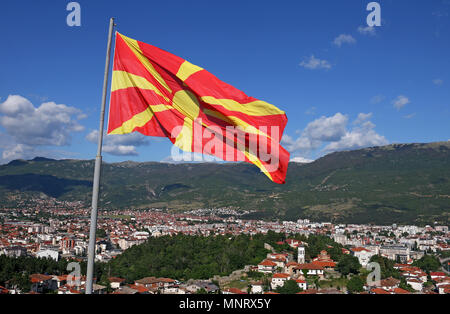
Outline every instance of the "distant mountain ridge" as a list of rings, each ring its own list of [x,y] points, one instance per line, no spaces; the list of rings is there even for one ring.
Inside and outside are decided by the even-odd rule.
[[[271,218],[290,219],[307,218],[325,221],[353,223],[412,223],[421,224],[437,222],[445,224],[450,223],[450,141],[424,144],[399,144],[332,153],[310,163],[289,163],[286,185],[278,185],[271,182],[255,166],[245,163],[225,164],[209,163],[177,164],[150,162],[125,162],[102,165],[101,208],[166,208],[174,210],[227,207],[257,211],[246,218]],[[18,198],[50,196],[63,200],[80,200],[90,205],[92,179],[94,162],[83,160],[55,160],[38,157],[30,161],[16,160],[0,167],[0,199],[3,205],[14,205]]]

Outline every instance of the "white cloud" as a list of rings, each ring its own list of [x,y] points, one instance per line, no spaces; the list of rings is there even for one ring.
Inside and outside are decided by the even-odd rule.
[[[327,117],[323,116],[320,118],[308,124],[303,133],[306,137],[315,141],[319,141],[323,142],[334,141],[340,139],[345,133],[346,129],[346,125],[348,121],[348,117],[340,113],[338,113],[331,117]]]
[[[386,138],[380,135],[375,132],[375,125],[370,120],[372,117],[372,113],[360,113],[356,119],[350,125],[351,129],[349,131],[349,120],[347,116],[337,112],[334,116],[328,117],[324,116],[309,123],[305,129],[301,132],[299,137],[295,139],[288,135],[283,135],[282,143],[290,153],[300,152],[302,156],[310,154],[318,150],[327,153],[334,151],[349,149],[355,149],[372,146],[386,145],[388,142]]]
[[[7,147],[7,149],[3,151],[2,155],[2,159],[6,161],[14,160],[19,159],[31,159],[36,156],[36,153],[33,147],[23,144],[18,144],[11,146]]]
[[[433,79],[433,84],[435,84],[437,86],[442,86],[444,82],[442,79],[435,79],[434,81]]]
[[[376,133],[374,129],[376,125],[367,120],[373,115],[371,114],[359,114],[358,118],[352,123],[356,125],[351,131],[347,131],[345,135],[338,141],[333,142],[327,145],[324,149],[325,152],[329,152],[336,151],[356,149],[367,147],[387,145],[388,143],[387,139],[383,136]]]
[[[79,120],[85,119],[89,116],[86,114],[82,113],[78,115],[77,118]]]
[[[414,117],[415,115],[416,117],[416,113],[411,113],[413,114],[405,115],[404,118],[406,119],[410,119]]]
[[[141,146],[149,145],[148,138],[141,134],[136,132],[128,134],[120,135],[108,135],[104,136],[104,140],[102,148],[104,152],[112,155],[121,156],[137,156],[138,154],[136,147]],[[94,130],[87,135],[86,139],[90,142],[97,144],[99,134],[98,130]]]
[[[205,155],[198,153],[186,152],[182,151],[173,145],[172,150],[172,155],[167,157],[160,161],[162,163],[176,164],[185,163],[229,163],[215,156],[209,155]]]
[[[376,30],[375,27],[365,26],[367,27],[361,26],[358,27],[358,32],[363,35],[367,35],[374,36],[376,34]]]
[[[350,35],[344,34],[342,34],[335,38],[333,43],[337,46],[340,47],[344,44],[346,43],[349,44],[355,44],[357,40]]]
[[[72,135],[77,132],[83,131],[84,127],[77,121],[83,117],[83,113],[79,109],[62,104],[57,104],[53,102],[48,102],[42,103],[39,107],[35,107],[28,99],[18,95],[9,95],[5,102],[0,103],[0,125],[5,129],[6,133],[1,135],[2,162],[14,159],[28,159],[38,156],[46,156],[53,154],[51,150],[40,150],[35,148],[39,146],[61,146],[70,145]]]
[[[319,148],[324,142],[329,142],[338,140],[346,133],[346,125],[348,121],[348,117],[340,113],[338,113],[331,117],[327,117],[323,116],[308,124],[306,128],[301,133],[300,137],[294,139],[290,136],[286,134],[283,137],[281,141],[288,151],[294,152],[296,151],[309,152]]]
[[[361,124],[365,122],[371,118],[372,118],[373,114],[371,113],[366,113],[368,114],[362,113],[360,113],[357,118],[353,123],[354,124]]]
[[[373,104],[377,104],[382,102],[383,100],[384,102],[385,97],[382,95],[377,95],[373,97],[372,97],[370,101],[372,105]]]
[[[366,147],[387,145],[388,143],[387,139],[383,136],[377,134],[374,130],[370,129],[365,131],[358,130],[347,133],[340,141],[331,143],[325,147],[324,151],[328,152],[357,149]]]
[[[60,158],[71,158],[78,154],[62,150],[57,150],[46,147],[42,148],[35,146],[24,144],[17,144],[12,137],[4,133],[0,133],[0,150],[2,150],[0,157],[0,164],[6,163],[12,160],[21,159],[30,160],[37,156],[57,159]]]
[[[137,156],[138,154],[135,146],[127,145],[116,145],[112,146],[110,145],[106,145],[103,147],[103,151],[112,155],[121,156]]]
[[[297,151],[308,152],[312,150],[316,149],[321,145],[320,141],[313,140],[303,135],[299,137],[296,139],[294,139],[290,136],[286,134],[283,137],[281,142],[283,146],[285,146],[287,150],[292,152]]]
[[[308,59],[308,58],[300,63],[300,67],[301,66],[305,68],[313,70],[318,69],[331,69],[332,66],[331,65],[327,60],[322,60],[314,57],[314,55],[310,55],[312,56]]]
[[[1,114],[9,116],[16,116],[21,113],[33,112],[35,109],[33,105],[30,101],[23,97],[18,95],[10,95],[5,102],[1,103],[0,106],[0,114]]]
[[[6,101],[0,104],[0,125],[5,128],[6,132],[19,144],[26,144],[32,146],[45,145],[60,146],[69,145],[71,141],[71,136],[73,132],[80,132],[85,128],[78,123],[76,115],[82,114],[80,110],[75,108],[64,105],[59,105],[53,102],[47,102],[36,108],[33,104],[26,99],[17,95],[9,96]]]
[[[313,160],[302,157],[294,157],[292,158],[291,158],[290,162],[301,163],[311,163],[315,161]]]
[[[310,115],[315,115],[316,113],[317,108],[313,106],[314,107],[309,108],[305,113],[305,114]]]
[[[392,101],[392,102],[394,106],[398,111],[406,105],[410,103],[410,101],[408,97],[401,95]]]

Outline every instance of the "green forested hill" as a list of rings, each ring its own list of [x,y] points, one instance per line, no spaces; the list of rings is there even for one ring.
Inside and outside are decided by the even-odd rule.
[[[247,265],[256,265],[265,259],[270,251],[264,248],[266,243],[270,244],[276,251],[289,250],[295,254],[297,253],[286,244],[278,245],[277,242],[286,240],[285,234],[270,231],[266,234],[257,234],[252,236],[243,234],[235,236],[228,235],[208,236],[207,237],[198,235],[190,236],[180,234],[173,236],[165,236],[157,238],[152,238],[140,245],[133,246],[107,264],[101,265],[97,271],[103,273],[110,272],[131,282],[148,276],[165,277],[182,280],[193,279],[209,279],[216,275],[225,276],[238,269],[242,269]],[[321,235],[312,235],[307,238],[297,234],[289,237],[308,243],[306,250],[306,256],[309,260],[317,256],[321,250],[326,249],[335,261],[339,261],[343,255],[342,246],[328,237]]]
[[[215,275],[229,275],[233,270],[241,269],[246,265],[256,265],[264,259],[269,251],[264,248],[264,240],[270,237],[260,234],[252,238],[248,235],[230,236],[191,236],[181,235],[152,238],[143,244],[131,247],[108,264],[109,269],[116,275],[131,281],[150,276],[167,277],[184,280],[191,279],[206,279],[211,278]],[[276,237],[276,233],[271,236]]]
[[[332,153],[310,164],[290,163],[286,185],[278,185],[271,182],[255,166],[248,164],[176,164],[127,162],[103,165],[101,204],[102,208],[149,207],[166,208],[177,210],[200,208],[225,207],[258,211],[250,217],[278,218],[285,219],[308,218],[338,222],[371,223],[431,223],[435,221],[448,224],[450,215],[450,141],[441,143],[392,145],[353,151]],[[80,200],[90,204],[93,161],[67,160],[56,161],[43,158],[37,158],[31,161],[18,160],[0,167],[0,201],[6,205],[14,205],[18,198],[51,196],[62,200]]]

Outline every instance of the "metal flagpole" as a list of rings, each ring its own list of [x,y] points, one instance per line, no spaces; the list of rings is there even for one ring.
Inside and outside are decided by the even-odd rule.
[[[86,289],[85,294],[92,294],[95,254],[97,221],[98,204],[100,180],[102,158],[101,154],[102,150],[103,135],[104,123],[105,108],[107,93],[110,63],[111,47],[114,25],[114,18],[110,18],[110,22],[107,49],[106,61],[104,77],[103,92],[101,108],[100,123],[98,142],[98,148],[95,163],[94,178],[93,187],[92,204],[90,228],[90,232],[88,252],[88,263],[87,270]]]

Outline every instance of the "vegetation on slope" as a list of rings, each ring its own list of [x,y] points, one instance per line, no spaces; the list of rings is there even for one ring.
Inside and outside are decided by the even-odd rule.
[[[258,211],[251,218],[275,218],[288,219],[307,218],[337,222],[386,224],[395,223],[429,224],[437,221],[447,225],[450,220],[450,142],[441,143],[392,145],[353,151],[332,153],[310,164],[290,163],[286,185],[274,185],[254,166],[247,164],[177,164],[125,162],[116,164],[104,164],[102,174],[101,207],[106,208],[165,208],[175,210],[228,207]],[[50,196],[63,200],[79,200],[90,204],[93,161],[35,159],[31,161],[14,161],[7,165],[0,166],[0,199],[4,205],[13,205],[18,198]]]

